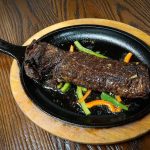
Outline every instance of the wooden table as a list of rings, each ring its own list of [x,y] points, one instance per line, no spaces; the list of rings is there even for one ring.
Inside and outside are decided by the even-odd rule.
[[[150,1],[148,0],[81,0],[12,0],[0,0],[0,37],[6,40],[15,44],[22,44],[31,36],[38,31],[52,24],[66,20],[78,18],[99,18],[115,20],[123,22],[140,29],[150,34]],[[38,150],[59,150],[64,149],[71,150],[90,149],[88,150],[105,149],[118,149],[116,150],[125,149],[131,149],[136,150],[140,149],[147,150],[150,146],[150,133],[147,134],[137,139],[124,143],[117,144],[113,145],[87,145],[75,143],[65,140],[63,140],[50,134],[38,127],[29,120],[21,111],[17,106],[14,100],[10,89],[9,80],[9,74],[12,61],[13,59],[3,54],[0,54],[0,149],[5,150],[5,149],[16,150],[25,149]]]

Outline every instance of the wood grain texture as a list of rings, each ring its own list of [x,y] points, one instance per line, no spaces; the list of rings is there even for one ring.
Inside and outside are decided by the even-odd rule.
[[[17,44],[21,44],[25,41],[31,36],[38,31],[52,24],[66,20],[71,19],[88,17],[93,18],[102,18],[115,20],[123,22],[129,24],[138,28],[150,34],[150,0],[135,0],[137,1],[129,0],[41,0],[0,0],[0,37],[13,43]],[[104,146],[98,145],[96,146],[74,143],[55,137],[44,131],[35,125],[27,118],[23,114],[20,110],[16,105],[11,93],[9,82],[9,72],[12,60],[10,57],[0,54],[0,149],[20,150],[21,149],[45,149],[56,150],[60,149],[75,150],[81,150],[79,149],[88,150],[105,149],[109,150],[116,149],[136,149],[136,150],[140,149],[147,150],[150,145],[150,133],[144,136],[135,140],[125,143],[113,145],[108,145]]]

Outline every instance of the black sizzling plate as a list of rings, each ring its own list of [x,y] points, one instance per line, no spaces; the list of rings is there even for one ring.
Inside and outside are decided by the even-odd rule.
[[[124,112],[116,114],[109,113],[103,110],[103,112],[99,109],[93,110],[93,114],[90,116],[85,116],[77,106],[70,105],[71,98],[75,98],[60,94],[59,92],[55,92],[51,90],[47,91],[26,76],[24,71],[21,77],[23,85],[27,94],[31,99],[37,106],[48,114],[65,122],[84,127],[111,127],[126,124],[135,121],[150,112],[150,102],[149,98],[145,99],[127,100],[130,101],[130,106],[129,111]],[[148,46],[138,39],[127,33],[112,28],[100,26],[90,25],[79,25],[81,26],[76,26],[64,28],[50,33],[38,40],[40,41],[44,41],[48,42],[65,50],[69,50],[70,45],[76,40],[80,41],[83,45],[95,51],[99,51],[103,54],[113,59],[121,60],[126,53],[130,51],[136,56],[131,61],[140,61],[146,64],[150,67],[150,52]]]

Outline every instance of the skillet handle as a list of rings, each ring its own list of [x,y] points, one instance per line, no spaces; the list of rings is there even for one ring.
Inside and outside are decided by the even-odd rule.
[[[7,54],[7,55],[11,56],[17,60],[20,65],[23,63],[24,57],[25,52],[26,48],[25,46],[20,46],[12,44],[1,39],[0,40],[0,52]]]

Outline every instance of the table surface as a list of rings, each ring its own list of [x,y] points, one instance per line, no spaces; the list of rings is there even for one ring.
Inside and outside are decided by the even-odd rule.
[[[150,34],[150,0],[0,0],[0,37],[6,40],[15,44],[22,44],[31,36],[38,31],[46,27],[59,22],[71,19],[84,18],[98,18],[109,19],[119,21],[130,25],[140,29]],[[61,139],[50,134],[38,127],[27,118],[21,111],[17,106],[11,92],[9,81],[9,76],[12,58],[3,54],[0,54],[0,149],[20,150],[25,149],[38,150],[36,149],[45,150],[87,150],[85,149],[93,150],[99,149],[115,150],[113,149],[121,150],[119,149],[147,150],[150,146],[150,133],[145,134],[141,137],[131,141],[118,144],[110,145],[88,145],[76,143]]]

